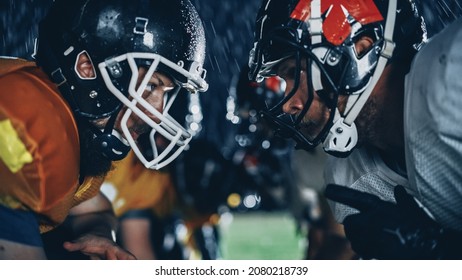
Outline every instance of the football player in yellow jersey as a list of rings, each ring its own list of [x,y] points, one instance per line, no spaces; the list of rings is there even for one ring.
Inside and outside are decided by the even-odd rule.
[[[159,170],[152,170],[146,169],[133,153],[129,153],[127,157],[114,165],[114,169],[109,173],[106,183],[103,188],[103,191],[111,201],[116,215],[120,220],[118,235],[118,241],[139,259],[156,259],[155,252],[151,238],[152,219],[163,217],[171,213],[176,203],[176,194],[172,183],[170,174],[166,168]]]
[[[229,169],[224,166],[225,162],[221,155],[208,141],[196,139],[190,142],[187,150],[170,165],[160,170],[147,170],[132,152],[127,157],[114,165],[114,169],[110,172],[104,185],[103,191],[111,201],[116,215],[120,221],[120,225],[118,233],[118,242],[131,252],[139,259],[153,259],[214,258],[218,257],[218,253],[212,252],[205,252],[195,240],[198,230],[207,225],[214,226],[218,221],[217,209],[220,202],[224,202],[226,197],[225,193],[220,197],[215,194],[221,186],[226,184],[224,175],[229,173]],[[178,239],[174,232],[175,222],[183,224],[185,230],[183,238]],[[170,242],[163,244],[167,237]]]
[[[36,58],[38,64],[17,59],[0,59],[0,221],[0,259],[45,259],[41,234],[63,223],[73,231],[76,240],[62,244],[69,251],[80,251],[92,258],[133,259],[133,255],[117,246],[112,238],[116,223],[110,203],[99,191],[105,175],[110,169],[112,161],[123,159],[131,148],[145,167],[158,169],[170,163],[186,146],[192,136],[170,116],[168,111],[180,89],[185,88],[190,92],[205,91],[208,86],[204,79],[205,71],[202,67],[205,55],[205,39],[203,27],[195,9],[189,1],[171,0],[147,0],[128,1],[116,0],[55,1],[49,13],[40,24]],[[138,147],[138,136],[147,133],[151,139],[160,134],[169,142],[161,152],[151,140],[154,156],[146,157]]]

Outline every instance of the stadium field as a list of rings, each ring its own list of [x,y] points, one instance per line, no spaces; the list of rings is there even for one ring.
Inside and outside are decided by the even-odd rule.
[[[304,240],[301,235],[297,234],[295,223],[289,213],[285,212],[250,212],[246,213],[233,213],[229,220],[222,223],[220,228],[221,238],[221,247],[223,259],[236,260],[280,260],[303,259],[304,252]]]

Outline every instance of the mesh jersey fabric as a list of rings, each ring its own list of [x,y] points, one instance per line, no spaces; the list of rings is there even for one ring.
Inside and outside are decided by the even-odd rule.
[[[80,148],[77,127],[70,109],[60,95],[55,86],[39,68],[34,63],[19,59],[10,59],[0,58],[0,185],[0,204],[13,209],[20,209],[34,211],[40,218],[40,230],[44,232],[64,221],[70,209],[79,203],[96,195],[102,182],[102,178],[96,177],[86,177],[83,184],[79,185]],[[16,152],[29,159],[21,161],[15,161]],[[17,144],[15,149],[4,148],[13,142]]]
[[[377,151],[370,147],[356,149],[347,159],[328,158],[325,173],[326,184],[333,183],[346,186],[373,194],[387,201],[393,201],[393,186],[401,185],[420,202],[434,219],[444,227],[462,230],[462,166],[462,80],[460,76],[462,69],[462,19],[459,19],[429,41],[419,52],[414,59],[410,72],[406,78],[404,112],[406,165],[409,181],[387,167],[380,157]],[[337,221],[342,222],[345,217],[353,213],[357,213],[356,209],[338,203],[330,202]]]
[[[438,222],[446,227],[462,230],[462,75],[462,18],[454,22],[432,38],[430,42],[418,53],[406,81],[405,118],[405,136],[408,177],[412,188],[418,199],[431,213]]]
[[[394,197],[394,186],[401,185],[407,188],[408,184],[407,179],[398,174],[389,168],[383,161],[375,148],[369,147],[356,148],[347,158],[337,158],[332,156],[328,156],[325,169],[324,176],[326,184],[335,184],[349,187],[356,190],[373,194],[386,201],[395,202]],[[333,214],[338,222],[342,222],[346,216],[359,212],[358,210],[340,203],[329,201]]]

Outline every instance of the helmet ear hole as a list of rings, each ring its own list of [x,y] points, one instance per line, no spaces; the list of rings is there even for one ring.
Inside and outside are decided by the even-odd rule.
[[[75,71],[78,77],[83,80],[94,79],[96,78],[96,72],[92,61],[89,55],[85,50],[77,55],[75,67]]]

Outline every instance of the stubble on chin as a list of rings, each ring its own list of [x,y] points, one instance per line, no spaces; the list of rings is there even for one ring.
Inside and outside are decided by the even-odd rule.
[[[371,96],[364,107],[362,109],[355,121],[357,127],[358,135],[358,142],[360,145],[365,144],[371,144],[375,146],[381,147],[379,131],[377,128],[378,120],[379,105],[373,96]]]

